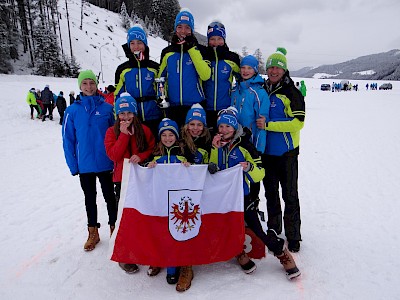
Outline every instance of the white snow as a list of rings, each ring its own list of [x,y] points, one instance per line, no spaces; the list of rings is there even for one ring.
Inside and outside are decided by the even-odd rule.
[[[98,200],[101,241],[93,252],[83,252],[83,245],[87,237],[84,201],[78,178],[70,175],[63,154],[58,112],[54,121],[29,120],[29,106],[24,101],[30,87],[42,88],[48,83],[53,92],[77,90],[76,79],[59,79],[31,76],[0,75],[0,108],[3,113],[0,121],[2,146],[0,151],[2,206],[0,217],[2,223],[0,257],[0,299],[178,299],[182,298],[205,299],[398,299],[400,292],[397,276],[400,264],[396,254],[400,239],[398,222],[400,179],[400,161],[397,157],[400,151],[398,118],[397,113],[400,108],[400,82],[394,82],[392,91],[365,91],[365,82],[359,81],[360,91],[333,93],[318,90],[322,80],[304,79],[308,89],[305,127],[301,135],[299,189],[302,213],[302,231],[303,239],[301,251],[294,256],[303,276],[293,281],[288,281],[278,260],[269,253],[265,259],[255,261],[259,268],[251,275],[244,274],[234,259],[227,262],[194,267],[195,276],[190,290],[179,295],[173,286],[167,285],[164,269],[157,277],[151,278],[146,275],[147,266],[142,266],[138,273],[129,276],[107,257],[109,231],[105,204],[99,188]]]

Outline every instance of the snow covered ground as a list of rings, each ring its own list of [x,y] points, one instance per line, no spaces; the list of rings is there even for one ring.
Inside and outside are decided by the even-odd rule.
[[[76,79],[59,79],[30,76],[0,75],[0,108],[3,113],[0,119],[1,206],[0,217],[2,228],[0,235],[0,299],[279,299],[400,299],[400,289],[397,272],[400,268],[397,252],[400,236],[398,223],[400,180],[400,151],[398,115],[400,108],[400,82],[393,82],[393,91],[365,91],[365,82],[359,82],[360,91],[335,93],[319,91],[320,83],[332,83],[328,80],[304,79],[308,87],[306,121],[301,137],[300,174],[299,186],[302,215],[302,228],[303,240],[301,252],[293,255],[303,275],[295,281],[288,281],[278,260],[271,255],[256,261],[258,268],[252,275],[244,274],[235,260],[210,265],[194,267],[195,276],[190,290],[182,294],[166,283],[164,269],[157,277],[148,278],[145,265],[137,274],[129,275],[107,258],[109,235],[105,204],[100,191],[98,197],[101,241],[93,252],[83,252],[83,244],[87,237],[84,201],[78,178],[70,175],[64,159],[61,140],[61,128],[57,111],[54,121],[29,120],[29,106],[24,101],[30,87],[42,89],[47,83],[56,94],[62,89],[66,95],[72,90],[78,91]]]

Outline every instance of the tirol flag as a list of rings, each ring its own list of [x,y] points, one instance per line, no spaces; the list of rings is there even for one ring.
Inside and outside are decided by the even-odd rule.
[[[207,171],[207,165],[194,165],[187,167],[181,164],[159,164],[153,168],[146,168],[124,161],[123,176],[116,228],[111,238],[109,250],[111,260],[118,262],[157,266],[161,267],[195,265],[206,264],[228,260],[239,254],[243,249],[244,238],[243,193],[243,171],[240,165],[216,173],[212,175]]]

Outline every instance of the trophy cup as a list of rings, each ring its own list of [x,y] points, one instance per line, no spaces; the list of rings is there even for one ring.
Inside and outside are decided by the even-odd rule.
[[[156,78],[155,80],[158,86],[159,95],[160,95],[158,99],[159,99],[159,104],[158,102],[159,107],[163,108],[164,109],[168,108],[170,106],[169,102],[166,101],[165,88],[164,89],[165,81],[165,77],[159,77],[161,78]]]

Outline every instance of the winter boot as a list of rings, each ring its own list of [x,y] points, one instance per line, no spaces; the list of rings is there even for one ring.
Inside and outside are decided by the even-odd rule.
[[[89,232],[88,238],[85,244],[84,245],[84,250],[87,251],[93,251],[96,245],[100,240],[99,236],[98,229],[97,227],[88,227],[88,234]]]
[[[110,225],[110,237],[111,237],[115,229],[115,225]]]
[[[293,258],[289,251],[285,248],[281,254],[276,256],[280,261],[280,262],[283,266],[286,272],[286,275],[288,279],[292,279],[297,277],[301,275],[301,273],[297,267]]]
[[[168,267],[167,270],[167,274],[166,279],[169,285],[170,284],[176,284],[178,281],[180,272],[180,268],[178,267]]]
[[[138,271],[139,269],[139,267],[135,264],[119,263],[118,262],[119,267],[125,271],[126,273],[131,274],[132,274]]]
[[[244,273],[249,274],[255,271],[257,267],[255,264],[248,256],[245,252],[246,251],[242,251],[237,257],[237,260],[239,264],[244,272]]]
[[[32,113],[31,118],[33,121],[34,119],[34,117]]]
[[[183,292],[187,290],[191,287],[191,282],[194,276],[193,273],[192,266],[183,266],[185,267],[181,267],[181,269],[179,279],[176,286],[176,290],[179,292]]]
[[[51,115],[49,115],[49,119],[52,121],[53,120],[53,116]]]
[[[160,267],[150,266],[149,267],[149,268],[147,272],[147,275],[151,277],[158,275],[161,270],[161,268]]]

